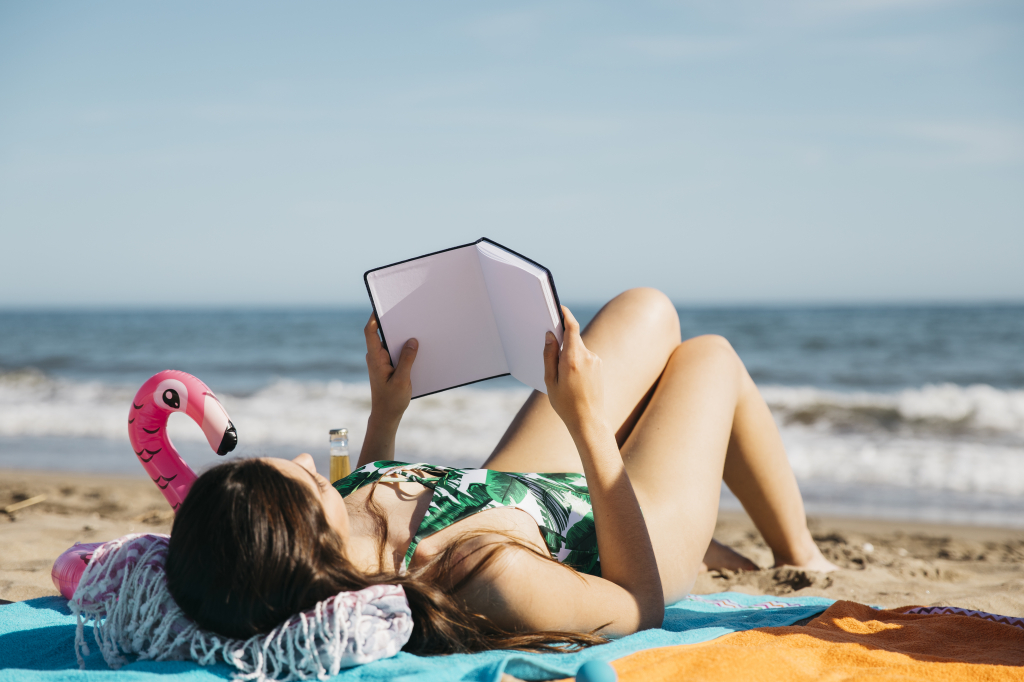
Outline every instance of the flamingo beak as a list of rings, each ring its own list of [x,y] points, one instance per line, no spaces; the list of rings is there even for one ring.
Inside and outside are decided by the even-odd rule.
[[[236,447],[238,440],[237,431],[220,402],[210,391],[204,394],[204,402],[202,428],[210,446],[219,455],[223,456],[230,452]]]
[[[232,451],[236,446],[238,442],[238,438],[236,429],[233,424],[229,421],[220,444],[217,450],[218,455],[223,456]]]

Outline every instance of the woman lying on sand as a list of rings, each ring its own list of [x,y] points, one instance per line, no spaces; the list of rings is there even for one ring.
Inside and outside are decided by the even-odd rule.
[[[658,291],[636,288],[609,301],[583,332],[567,308],[562,351],[549,332],[543,348],[548,396],[534,391],[480,470],[393,463],[396,432],[411,395],[410,372],[418,349],[415,340],[407,343],[393,369],[372,317],[365,329],[372,408],[357,470],[333,487],[315,471],[311,457],[231,461],[207,471],[198,479],[174,520],[167,563],[168,586],[181,608],[205,629],[240,638],[268,631],[285,619],[338,592],[383,583],[403,585],[413,610],[414,632],[405,649],[414,653],[467,652],[498,648],[565,650],[662,625],[664,606],[686,595],[704,568],[757,569],[749,560],[712,540],[722,479],[735,493],[774,552],[775,563],[826,571],[836,568],[823,557],[808,532],[802,500],[772,416],[739,357],[724,338],[706,335],[681,342],[679,321],[671,302]]]

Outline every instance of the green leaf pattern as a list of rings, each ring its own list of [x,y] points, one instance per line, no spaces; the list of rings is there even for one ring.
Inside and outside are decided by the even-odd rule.
[[[538,524],[541,534],[553,557],[581,572],[600,576],[600,564],[591,503],[584,475],[574,473],[512,473],[481,469],[460,469],[422,463],[409,464],[393,461],[380,461],[365,465],[333,485],[344,496],[385,476],[393,476],[419,482],[420,477],[413,472],[420,470],[438,479],[426,478],[435,489],[429,506],[404,558],[402,569],[406,570],[419,542],[434,533],[476,513],[489,509],[508,507],[520,509],[531,515]]]

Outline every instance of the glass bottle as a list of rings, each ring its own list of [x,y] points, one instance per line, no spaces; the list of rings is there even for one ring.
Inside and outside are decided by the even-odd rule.
[[[338,480],[345,477],[351,473],[348,446],[348,432],[346,428],[330,429],[330,474],[329,479],[332,484]]]

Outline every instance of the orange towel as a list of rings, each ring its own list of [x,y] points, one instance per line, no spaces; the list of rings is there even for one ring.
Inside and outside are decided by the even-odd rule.
[[[840,601],[806,626],[764,628],[730,634],[710,642],[645,650],[612,662],[622,682],[641,682],[707,680],[734,682],[876,680],[983,681],[1024,680],[1024,629],[967,616],[906,614],[899,611],[879,611],[858,603]]]

